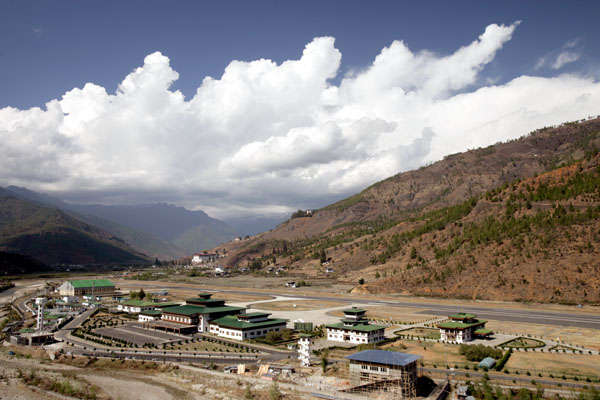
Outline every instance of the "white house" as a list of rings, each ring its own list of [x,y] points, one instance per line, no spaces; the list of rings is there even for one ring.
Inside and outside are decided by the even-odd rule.
[[[62,299],[63,302],[69,304],[75,304],[79,302],[79,298],[76,296],[63,296]]]
[[[210,321],[209,332],[219,336],[242,341],[248,339],[262,337],[266,336],[270,331],[280,332],[286,328],[287,320],[281,319],[269,318],[269,313],[254,312],[250,313],[226,316]]]
[[[385,326],[374,325],[370,324],[365,316],[366,310],[354,307],[344,310],[345,317],[339,323],[326,325],[327,340],[352,343],[361,344],[378,342],[384,339]]]
[[[150,301],[136,300],[129,300],[124,302],[117,305],[117,309],[124,312],[131,313],[140,313],[140,312],[154,309],[156,307],[156,303]]]
[[[444,322],[437,325],[440,330],[441,340],[447,342],[451,342],[462,343],[472,341],[476,336],[485,337],[490,335],[494,332],[484,328],[487,321],[477,319],[476,315],[461,312],[449,316],[450,321]]]
[[[214,253],[198,253],[193,255],[192,260],[191,260],[193,264],[207,263],[216,261],[219,256],[218,254]]]
[[[138,316],[138,321],[141,322],[146,322],[160,320],[162,312],[159,310],[151,309],[153,310],[148,310],[140,312]]]

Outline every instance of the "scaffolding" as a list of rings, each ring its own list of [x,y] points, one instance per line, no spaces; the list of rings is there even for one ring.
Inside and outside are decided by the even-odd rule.
[[[388,365],[379,363],[359,362],[351,360],[348,368],[340,371],[338,377],[342,379],[346,379],[348,387],[342,388],[339,391],[347,393],[371,393],[380,399],[392,398],[394,399],[408,399],[417,397],[417,372],[416,363],[412,363],[404,366],[394,365]]]

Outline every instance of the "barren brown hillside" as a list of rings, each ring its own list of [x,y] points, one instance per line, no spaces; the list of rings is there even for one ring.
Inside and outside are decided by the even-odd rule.
[[[563,302],[600,302],[597,259],[600,234],[598,228],[599,194],[597,149],[600,145],[600,119],[578,123],[568,123],[556,128],[540,129],[521,139],[446,157],[441,161],[418,170],[400,174],[373,185],[359,194],[314,212],[312,217],[293,218],[270,232],[261,234],[246,241],[220,246],[228,251],[228,263],[263,268],[269,263],[286,264],[296,273],[308,276],[324,275],[324,268],[318,259],[322,249],[331,261],[338,279],[356,283],[362,277],[367,283],[357,286],[357,291],[409,293],[442,296],[512,300],[518,299]]]

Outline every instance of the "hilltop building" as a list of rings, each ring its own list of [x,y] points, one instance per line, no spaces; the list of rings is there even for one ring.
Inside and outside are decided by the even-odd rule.
[[[327,340],[354,343],[360,344],[369,343],[375,343],[384,339],[384,326],[369,324],[368,320],[365,316],[366,310],[355,307],[343,311],[345,316],[340,323],[326,325],[327,336]]]
[[[115,292],[115,285],[107,279],[89,279],[87,280],[70,280],[63,283],[58,289],[61,296],[82,296],[86,295],[99,296],[104,296],[113,295]]]
[[[219,255],[215,253],[198,253],[193,255],[191,262],[195,264],[207,263],[216,261],[219,257]]]
[[[440,330],[441,338],[442,341],[451,342],[462,343],[470,341],[477,337],[485,337],[490,335],[494,332],[484,328],[487,321],[478,319],[475,314],[464,313],[460,312],[449,316],[450,321],[444,322],[437,325]]]

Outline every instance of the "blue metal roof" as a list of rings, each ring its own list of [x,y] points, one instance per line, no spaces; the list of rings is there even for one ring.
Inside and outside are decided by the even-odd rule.
[[[366,350],[344,357],[351,360],[398,366],[405,366],[422,358],[422,356],[411,354],[382,350]]]

